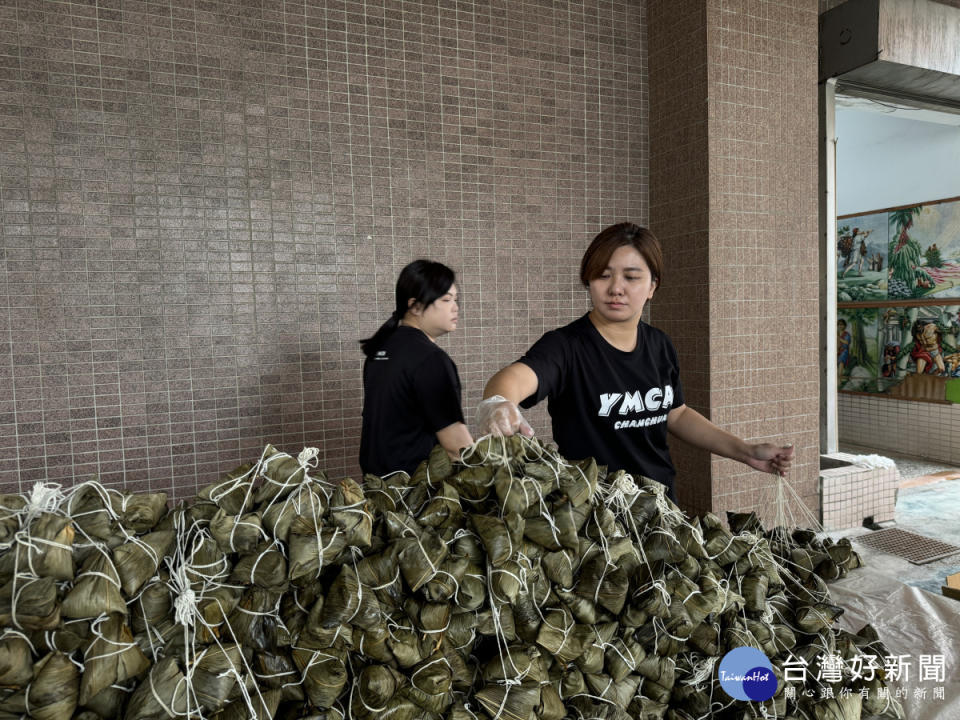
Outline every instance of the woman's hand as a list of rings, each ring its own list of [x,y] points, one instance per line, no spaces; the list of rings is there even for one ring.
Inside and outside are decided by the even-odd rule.
[[[534,394],[538,387],[538,377],[530,367],[519,361],[502,369],[489,380],[484,389],[484,397],[477,409],[477,420],[478,430],[481,435],[490,433],[508,436],[520,433],[529,437],[534,436],[534,431],[524,419],[519,410],[518,403]]]
[[[758,444],[748,445],[749,456],[746,462],[750,467],[764,472],[777,473],[785,476],[790,468],[794,454],[794,448],[792,444],[780,446],[770,443],[762,443]]]
[[[473,443],[473,439],[466,425],[461,422],[456,422],[436,432],[436,436],[439,443],[447,452],[448,456],[454,460],[459,460],[461,449],[469,446]]]
[[[535,435],[532,427],[525,421],[516,404],[499,395],[495,395],[480,402],[477,408],[477,425],[481,435],[490,433],[506,436],[510,436],[519,433],[529,437]]]
[[[736,460],[762,472],[777,473],[786,475],[791,465],[794,454],[794,448],[792,444],[781,446],[770,443],[751,444],[718,427],[694,410],[685,405],[671,409],[668,415],[668,428],[671,433],[683,440],[718,455]]]

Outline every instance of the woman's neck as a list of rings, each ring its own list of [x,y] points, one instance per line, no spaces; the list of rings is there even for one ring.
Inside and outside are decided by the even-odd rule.
[[[417,317],[408,313],[398,322],[399,326],[410,327],[419,330],[434,343],[436,343],[436,339],[423,329]]]
[[[637,323],[633,321],[612,322],[604,318],[593,309],[589,314],[589,319],[602,337],[616,349],[626,352],[632,351],[636,348],[638,336]]]

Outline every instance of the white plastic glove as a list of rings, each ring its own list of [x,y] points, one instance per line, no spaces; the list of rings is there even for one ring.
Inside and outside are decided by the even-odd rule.
[[[480,402],[477,408],[476,422],[481,435],[490,433],[500,435],[509,436],[519,433],[529,437],[534,435],[533,429],[525,420],[516,404],[499,395],[495,395]]]

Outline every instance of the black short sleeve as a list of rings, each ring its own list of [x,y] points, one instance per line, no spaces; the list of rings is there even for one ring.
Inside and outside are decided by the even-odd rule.
[[[568,367],[569,343],[558,331],[550,331],[541,337],[518,361],[530,367],[538,377],[538,387],[535,393],[522,401],[520,405],[525,408],[531,407],[548,397],[555,396],[562,392]]]
[[[454,423],[464,421],[460,401],[461,388],[455,364],[445,352],[418,329],[400,326],[386,341],[378,352],[364,362],[364,401],[359,459],[362,471],[382,475],[400,470],[411,474],[437,443],[436,432]]]
[[[633,474],[652,478],[672,488],[675,472],[667,441],[669,412],[683,402],[677,353],[667,334],[638,321],[636,346],[628,351],[617,349],[604,338],[590,320],[587,314],[569,324],[545,335],[520,360],[534,371],[538,378],[537,392],[521,403],[526,408],[546,398],[551,421],[553,438],[564,456],[571,459],[592,457],[612,471],[621,469]]]
[[[422,402],[422,411],[427,428],[434,433],[454,423],[464,422],[461,404],[461,386],[455,365],[446,353],[434,352],[425,357],[416,370],[413,379],[415,394]]]

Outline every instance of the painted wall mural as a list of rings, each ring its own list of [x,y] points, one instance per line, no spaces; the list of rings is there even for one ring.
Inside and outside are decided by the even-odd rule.
[[[838,387],[842,390],[886,393],[910,375],[933,375],[943,377],[960,377],[960,350],[957,345],[960,334],[960,307],[953,305],[944,306],[839,308],[837,325],[838,361]]]
[[[838,221],[837,236],[838,302],[935,298],[960,298],[960,198],[909,207],[842,217]]]
[[[888,221],[886,212],[839,219],[837,232],[838,244],[838,302],[853,301],[887,300],[888,272],[886,261],[889,251]]]
[[[900,397],[922,397],[928,392],[929,378],[960,378],[960,200],[954,199],[839,218],[837,234],[838,311],[837,334],[838,389],[842,390],[890,394]],[[934,304],[930,300],[942,298],[946,302]]]

